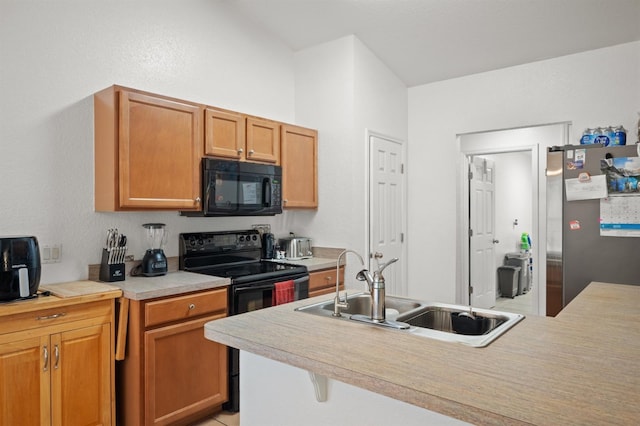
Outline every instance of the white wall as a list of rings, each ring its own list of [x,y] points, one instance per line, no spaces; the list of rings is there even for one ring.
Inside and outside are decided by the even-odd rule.
[[[407,87],[354,36],[348,36],[295,53],[296,73],[296,118],[301,124],[320,129],[319,140],[319,208],[317,212],[300,212],[294,216],[289,215],[290,226],[313,238],[316,245],[355,249],[366,258],[366,236],[368,231],[364,225],[367,212],[366,163],[366,128],[407,141]],[[363,287],[354,280],[355,272],[347,270],[347,281]]]
[[[456,196],[456,182],[458,178],[458,154],[457,135],[488,130],[516,128],[549,123],[572,122],[574,131],[571,140],[576,144],[583,128],[612,124],[622,124],[629,130],[628,143],[637,140],[636,125],[640,108],[640,43],[636,42],[564,57],[416,87],[409,89],[409,263],[420,267],[410,267],[409,280],[409,294],[414,297],[447,301],[456,301],[457,247],[457,215],[461,207]]]
[[[142,224],[150,221],[167,223],[170,235],[165,252],[170,256],[178,255],[177,234],[184,232],[249,228],[253,223],[269,223],[278,237],[291,231],[314,238],[316,245],[365,249],[364,135],[366,127],[407,140],[407,89],[356,37],[348,37],[295,54],[290,49],[225,8],[221,2],[205,0],[70,1],[64,2],[2,0],[0,18],[0,97],[0,142],[3,152],[0,158],[4,198],[0,208],[0,235],[36,234],[41,244],[63,244],[63,262],[43,266],[42,283],[55,282],[87,278],[87,264],[98,263],[107,228],[116,227],[129,236],[130,253],[140,259],[145,249]],[[93,94],[113,83],[319,129],[319,211],[289,211],[274,217],[240,218],[185,218],[173,213],[97,213],[93,211]]]
[[[495,246],[495,259],[494,270],[503,264],[505,253],[520,252],[520,240],[522,232],[532,233],[532,194],[531,151],[514,152],[482,156],[495,162],[495,200],[496,204],[495,215],[495,239],[500,240]],[[517,219],[517,225],[513,224]]]
[[[178,232],[249,228],[251,223],[265,223],[274,218],[212,218],[188,219],[173,213],[94,213],[93,208],[93,93],[113,84],[118,84],[289,122],[295,122],[293,54],[289,49],[228,12],[220,2],[206,0],[84,1],[4,1],[0,3],[0,165],[2,200],[0,207],[0,235],[28,234],[37,236],[41,244],[63,243],[63,263],[43,265],[42,282],[56,282],[87,278],[87,264],[98,263],[107,228],[117,227],[129,236],[130,252],[140,259],[145,248],[141,224],[151,221],[166,222],[171,233],[166,251],[169,256],[178,256]]]

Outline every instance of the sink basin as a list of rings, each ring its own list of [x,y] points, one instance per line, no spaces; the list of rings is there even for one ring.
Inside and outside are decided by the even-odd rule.
[[[339,308],[342,316],[338,318],[349,319],[351,315],[371,315],[371,298],[369,293],[357,293],[348,296],[348,308]],[[386,314],[386,318],[393,319],[402,314],[413,311],[423,306],[419,301],[393,296],[387,296],[385,300]],[[334,309],[334,300],[330,300],[297,308],[295,310],[323,316],[329,316],[333,317]]]
[[[341,308],[340,311],[342,314],[353,315],[371,315],[371,296],[367,293],[361,293],[348,298],[348,308]],[[391,296],[385,299],[386,315],[387,318],[392,318],[396,317],[400,314],[408,312],[420,307],[422,307],[420,303],[415,301]],[[323,304],[321,308],[334,313],[334,301],[332,301],[328,304]]]
[[[460,343],[475,347],[483,347],[492,342],[525,317],[523,315],[478,308],[473,308],[473,313],[476,319],[469,319],[462,316],[458,317],[459,312],[468,312],[468,306],[421,301],[395,296],[387,296],[385,300],[386,314],[386,319],[392,322],[409,324],[410,328],[397,332],[410,333],[416,336],[451,342]],[[341,317],[333,317],[335,301],[331,300],[296,308],[297,311],[343,320],[359,319],[356,317],[371,316],[371,298],[369,293],[357,293],[348,296],[349,307],[340,309]],[[367,323],[375,326],[386,324]]]

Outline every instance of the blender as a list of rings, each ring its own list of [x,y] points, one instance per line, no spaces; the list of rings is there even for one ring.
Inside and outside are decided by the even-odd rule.
[[[142,275],[150,277],[164,275],[167,273],[167,259],[163,251],[168,235],[165,228],[166,225],[161,223],[148,223],[142,225],[146,230],[147,241],[149,247],[146,251],[141,263],[142,271]]]

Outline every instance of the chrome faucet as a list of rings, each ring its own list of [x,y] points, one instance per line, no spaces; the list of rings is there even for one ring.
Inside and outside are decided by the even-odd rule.
[[[371,298],[371,321],[378,323],[383,323],[386,321],[385,302],[385,280],[382,274],[383,270],[388,266],[398,261],[398,258],[393,258],[381,266],[378,267],[378,270],[373,273],[373,277],[366,269],[361,270],[357,275],[356,278],[361,281],[366,281],[368,285]]]
[[[334,312],[332,315],[336,317],[341,317],[340,308],[348,308],[348,300],[347,293],[345,290],[344,298],[344,302],[340,298],[339,290],[340,280],[340,263],[342,256],[348,253],[352,253],[356,255],[360,261],[363,267],[364,265],[364,261],[362,257],[356,252],[348,249],[341,252],[337,259],[336,276],[336,295],[334,301]]]

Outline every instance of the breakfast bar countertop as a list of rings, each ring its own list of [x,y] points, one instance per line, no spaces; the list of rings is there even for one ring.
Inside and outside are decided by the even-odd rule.
[[[640,286],[601,283],[593,282],[555,318],[530,315],[487,347],[477,348],[419,337],[401,331],[296,312],[294,308],[328,299],[326,295],[213,321],[205,325],[205,335],[208,339],[303,369],[433,411],[474,424],[621,424],[637,424],[640,418],[640,364],[637,359],[640,352]]]

